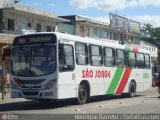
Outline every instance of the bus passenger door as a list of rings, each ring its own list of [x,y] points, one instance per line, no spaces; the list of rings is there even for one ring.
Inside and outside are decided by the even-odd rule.
[[[75,80],[75,73],[74,56],[74,51],[73,46],[74,44],[70,43],[72,42],[66,43],[62,42],[64,43],[59,43],[59,49],[58,47],[59,51],[58,55],[59,63],[59,71],[58,88],[58,97],[59,99],[76,97],[76,91],[75,87],[76,89]]]

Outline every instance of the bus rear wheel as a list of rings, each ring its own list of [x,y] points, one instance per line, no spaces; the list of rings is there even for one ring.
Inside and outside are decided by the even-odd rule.
[[[136,93],[136,87],[135,82],[132,81],[130,84],[129,89],[129,97],[135,97]]]
[[[81,84],[79,85],[78,94],[78,99],[77,97],[78,101],[78,105],[79,104],[82,105],[80,104],[85,104],[87,101],[89,97],[87,86],[85,84]]]

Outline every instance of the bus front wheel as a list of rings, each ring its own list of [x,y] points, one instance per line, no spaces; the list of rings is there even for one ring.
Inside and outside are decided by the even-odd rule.
[[[89,96],[87,86],[85,84],[81,84],[79,85],[78,94],[78,102],[81,106],[81,104],[85,104],[87,101]]]

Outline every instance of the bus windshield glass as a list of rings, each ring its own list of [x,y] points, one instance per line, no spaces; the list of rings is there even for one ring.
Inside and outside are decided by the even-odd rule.
[[[12,58],[11,73],[16,76],[31,77],[39,76],[43,75],[47,75],[53,73],[56,69],[56,46],[52,44],[53,45],[39,45],[18,47],[14,47],[12,50]]]

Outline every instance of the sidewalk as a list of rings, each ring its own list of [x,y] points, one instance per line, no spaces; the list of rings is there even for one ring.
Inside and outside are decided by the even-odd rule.
[[[11,99],[10,93],[6,93],[6,95],[4,95],[4,99]],[[0,93],[0,100],[2,100],[2,93]]]
[[[2,100],[2,93],[0,93],[0,104],[14,102],[27,101],[26,99],[22,98],[11,98],[10,93],[8,93],[4,96],[4,100]]]

